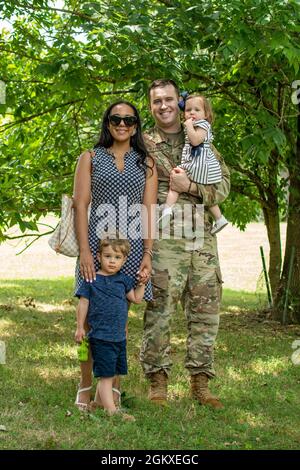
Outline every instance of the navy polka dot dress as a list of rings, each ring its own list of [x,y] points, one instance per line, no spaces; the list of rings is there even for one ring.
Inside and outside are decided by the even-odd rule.
[[[144,169],[136,163],[139,155],[134,149],[124,155],[124,169],[121,173],[117,168],[113,156],[103,147],[94,148],[95,155],[92,159],[92,165],[91,188],[92,200],[89,224],[89,240],[90,248],[94,258],[96,271],[100,268],[96,256],[98,244],[104,230],[115,233],[115,229],[129,240],[131,248],[128,258],[121,271],[135,279],[143,256],[143,245],[140,206],[143,200],[146,177]],[[77,260],[75,277],[76,283],[75,292],[80,286],[83,280],[80,274],[79,257]],[[152,300],[152,289],[150,280],[146,286],[144,300]]]

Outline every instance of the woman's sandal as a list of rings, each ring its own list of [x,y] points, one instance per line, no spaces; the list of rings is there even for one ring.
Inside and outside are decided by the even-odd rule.
[[[117,394],[117,398],[116,400],[114,396],[114,402],[117,407],[121,407],[121,394],[120,390],[117,390],[119,389],[113,387],[112,389],[113,393]]]
[[[121,391],[113,387],[112,389],[113,393],[117,394],[117,398],[114,397],[114,402],[116,407],[119,408],[121,405]],[[103,408],[102,404],[98,403],[96,400],[92,400],[89,405],[87,410],[92,412],[99,408],[103,409]]]
[[[134,417],[134,416],[131,415],[127,413],[122,409],[118,407],[115,411],[111,411],[105,410],[105,413],[110,417],[119,416],[125,421],[129,421],[133,422],[136,421]],[[97,402],[93,401],[92,400],[88,406],[87,410],[91,413],[95,412],[100,407],[103,411],[103,407],[98,404]]]
[[[90,406],[90,404],[80,402],[80,394],[81,392],[90,391],[92,388],[92,386],[88,386],[90,387],[81,388],[78,389],[75,401],[75,403],[74,403],[80,411],[88,411]]]
[[[98,408],[99,408],[103,409],[103,405],[99,403],[95,400],[91,400],[89,405],[87,406],[87,410],[91,412],[93,412]],[[117,398],[114,397],[114,402],[116,407],[119,408],[121,405],[121,391],[113,387],[112,389],[113,393],[117,394]]]

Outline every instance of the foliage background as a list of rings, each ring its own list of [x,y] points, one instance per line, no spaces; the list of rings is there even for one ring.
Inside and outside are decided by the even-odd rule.
[[[8,229],[17,223],[23,232],[30,230],[37,234],[39,218],[48,212],[59,210],[61,192],[71,193],[74,169],[78,155],[86,148],[92,147],[98,135],[103,111],[112,100],[124,97],[136,103],[141,112],[145,127],[151,125],[146,96],[149,83],[159,77],[172,77],[183,90],[202,92],[211,98],[216,116],[214,127],[216,146],[224,156],[232,172],[232,191],[223,208],[229,219],[241,229],[250,221],[262,216],[267,227],[270,249],[269,276],[274,297],[282,277],[281,302],[287,288],[286,280],[292,246],[296,247],[294,299],[296,315],[300,318],[300,299],[296,294],[300,289],[300,247],[299,243],[300,207],[300,125],[298,80],[300,48],[299,44],[300,0],[225,0],[199,2],[195,0],[102,0],[91,2],[72,0],[58,1],[36,0],[0,1],[1,17],[12,26],[1,31],[0,38],[0,78],[6,85],[6,102],[0,105],[0,241],[8,237]],[[283,273],[279,221],[287,217],[288,231]]]
[[[267,226],[271,249],[270,264],[274,288],[278,282],[282,265],[279,224],[282,217],[299,216],[299,175],[297,159],[299,154],[299,93],[292,87],[299,75],[299,57],[300,3],[295,0],[179,0],[102,0],[96,1],[0,0],[0,14],[5,26],[0,33],[0,80],[6,84],[6,102],[0,104],[0,240],[7,238],[8,229],[18,223],[22,231],[38,231],[40,216],[59,209],[61,192],[72,192],[73,173],[78,154],[95,143],[104,109],[111,101],[123,96],[136,103],[142,114],[145,127],[152,124],[145,95],[149,82],[159,77],[170,77],[177,81],[181,89],[202,92],[211,98],[215,112],[215,143],[232,170],[232,193],[223,208],[230,220],[243,229],[248,222],[262,215]],[[8,356],[9,367],[1,368],[1,402],[5,404],[1,418],[8,432],[2,432],[0,446],[4,448],[50,449],[59,448],[146,448],[253,449],[284,448],[295,449],[299,447],[299,415],[298,370],[290,363],[291,343],[299,333],[298,327],[290,326],[285,329],[255,313],[249,297],[227,293],[217,351],[218,374],[222,383],[221,396],[228,406],[217,416],[208,409],[196,407],[188,397],[188,383],[182,365],[185,335],[182,316],[175,323],[173,351],[176,363],[171,380],[172,399],[170,408],[161,413],[145,400],[146,388],[138,363],[138,345],[141,332],[140,311],[131,311],[130,358],[132,380],[127,385],[127,392],[135,397],[131,407],[139,422],[133,429],[103,420],[92,422],[67,412],[72,405],[78,377],[74,343],[69,333],[74,326],[72,301],[65,296],[72,282],[59,280],[54,282],[6,281],[1,292],[1,332],[10,345]],[[300,240],[298,218],[293,218],[293,238]],[[295,276],[295,292],[300,292],[299,276]],[[296,200],[291,207],[287,199],[292,195]],[[217,394],[219,383],[212,387]]]
[[[281,153],[279,165],[282,170],[289,143],[283,126],[288,126],[292,138],[295,124],[292,119],[295,114],[291,101],[291,84],[297,75],[299,66],[299,2],[278,0],[269,2],[253,0],[235,1],[147,1],[112,1],[80,2],[76,1],[54,2],[41,0],[37,1],[0,1],[1,15],[13,25],[12,31],[1,30],[0,43],[1,62],[0,77],[6,84],[6,103],[1,105],[1,206],[0,221],[3,235],[5,230],[18,222],[22,228],[36,228],[25,220],[37,221],[41,214],[58,209],[61,192],[71,192],[73,172],[77,157],[84,148],[92,146],[98,133],[103,111],[111,101],[124,96],[137,104],[143,115],[145,127],[151,122],[145,97],[149,83],[157,77],[170,77],[176,80],[182,89],[204,92],[212,98],[217,118],[215,123],[216,145],[225,156],[228,164],[237,170],[233,174],[233,194],[226,207],[231,219],[241,227],[258,215],[261,197],[253,180],[254,176],[267,186],[269,177],[267,163],[273,149]],[[281,177],[276,186],[280,206],[284,212],[286,178]],[[243,212],[235,209],[242,201]],[[249,200],[241,199],[241,194],[247,194]]]

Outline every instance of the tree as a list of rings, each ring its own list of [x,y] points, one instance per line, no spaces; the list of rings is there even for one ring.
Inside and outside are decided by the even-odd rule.
[[[300,281],[300,192],[300,113],[298,113],[297,122],[297,138],[294,152],[292,152],[288,161],[288,166],[290,178],[290,184],[288,210],[287,237],[283,268],[278,290],[276,293],[275,303],[273,315],[275,319],[278,319],[284,323],[291,321],[300,323],[300,293],[299,289]]]

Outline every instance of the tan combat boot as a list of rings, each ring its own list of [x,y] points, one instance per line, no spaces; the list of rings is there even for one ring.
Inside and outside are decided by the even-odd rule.
[[[163,406],[167,405],[167,379],[168,381],[167,374],[162,370],[159,371],[151,374],[149,374],[150,385],[149,398],[152,402]]]
[[[191,393],[193,398],[197,400],[200,404],[205,405],[209,405],[216,409],[219,409],[224,407],[220,400],[216,396],[212,395],[208,388],[208,376],[205,374],[197,374],[191,376]]]

